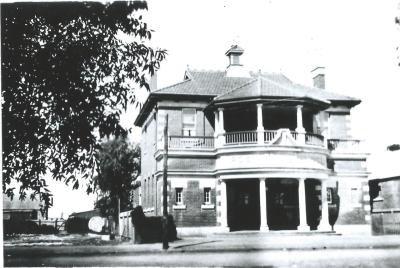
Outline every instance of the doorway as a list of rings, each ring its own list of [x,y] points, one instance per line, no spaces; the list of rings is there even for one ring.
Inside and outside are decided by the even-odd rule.
[[[244,230],[259,230],[260,225],[259,180],[257,179],[248,179],[244,180],[233,180],[227,182],[228,225],[231,231]]]
[[[295,179],[267,179],[267,219],[270,230],[296,230],[299,223],[299,214],[298,191],[298,181]]]

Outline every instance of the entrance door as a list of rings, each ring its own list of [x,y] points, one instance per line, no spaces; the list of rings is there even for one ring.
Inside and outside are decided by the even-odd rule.
[[[299,215],[298,192],[298,184],[297,180],[291,179],[268,179],[267,182],[268,193],[267,196],[267,216],[269,228],[272,230],[296,230],[299,223]]]
[[[245,179],[247,180],[236,180],[227,182],[228,216],[228,224],[231,230],[231,231],[240,230],[255,230],[259,229],[260,223],[260,215],[259,192],[259,180]]]

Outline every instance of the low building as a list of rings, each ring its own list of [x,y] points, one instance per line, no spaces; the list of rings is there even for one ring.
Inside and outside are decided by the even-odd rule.
[[[32,200],[28,198],[24,199],[25,200],[20,200],[18,196],[16,196],[12,199],[3,194],[3,221],[15,221],[38,220],[47,219],[47,209],[44,208],[39,200]]]
[[[400,234],[400,168],[399,164],[400,160],[400,150],[392,151],[389,150],[378,154],[373,158],[373,167],[372,177],[369,181],[370,202],[371,214],[372,233],[377,235],[382,234]]]
[[[96,209],[87,211],[79,212],[74,212],[70,214],[68,218],[70,219],[74,218],[78,218],[83,219],[90,220],[92,217],[101,216],[100,210]]]
[[[239,61],[244,49],[233,45],[226,53],[230,63],[225,71],[206,71],[186,70],[183,81],[165,88],[152,91],[143,106],[134,124],[142,128],[141,155],[141,182],[137,192],[139,203],[148,215],[162,215],[162,182],[164,151],[163,131],[168,114],[168,208],[178,227],[217,227],[224,230],[330,230],[328,219],[328,205],[331,200],[332,190],[338,183],[341,206],[338,222],[343,224],[364,223],[368,220],[364,207],[364,190],[368,196],[366,160],[367,156],[361,141],[351,137],[350,111],[362,100],[337,94],[325,89],[325,79],[324,68],[319,67],[314,70],[314,88],[296,84],[280,73],[248,72]]]

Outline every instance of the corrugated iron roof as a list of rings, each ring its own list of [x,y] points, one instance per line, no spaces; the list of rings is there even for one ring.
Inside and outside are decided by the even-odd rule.
[[[17,194],[13,199],[12,199],[3,194],[3,210],[36,210],[40,209],[41,204],[39,200],[32,200],[28,197],[25,198],[25,200],[20,200]]]

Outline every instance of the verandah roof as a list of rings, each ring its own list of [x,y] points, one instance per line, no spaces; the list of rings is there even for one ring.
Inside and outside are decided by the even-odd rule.
[[[206,97],[215,98],[213,103],[221,103],[225,101],[241,99],[250,99],[255,97],[272,98],[280,98],[305,99],[327,105],[331,102],[343,104],[352,107],[360,103],[360,100],[350,97],[334,93],[324,89],[320,89],[296,84],[291,81],[285,76],[279,73],[251,73],[250,77],[227,77],[225,71],[207,71],[187,70],[183,81],[167,87],[153,91],[150,95],[139,114],[135,122],[135,126],[141,126],[155,103],[157,99],[168,98],[184,99],[192,100],[195,98],[202,98]],[[257,83],[262,83],[259,90]]]

